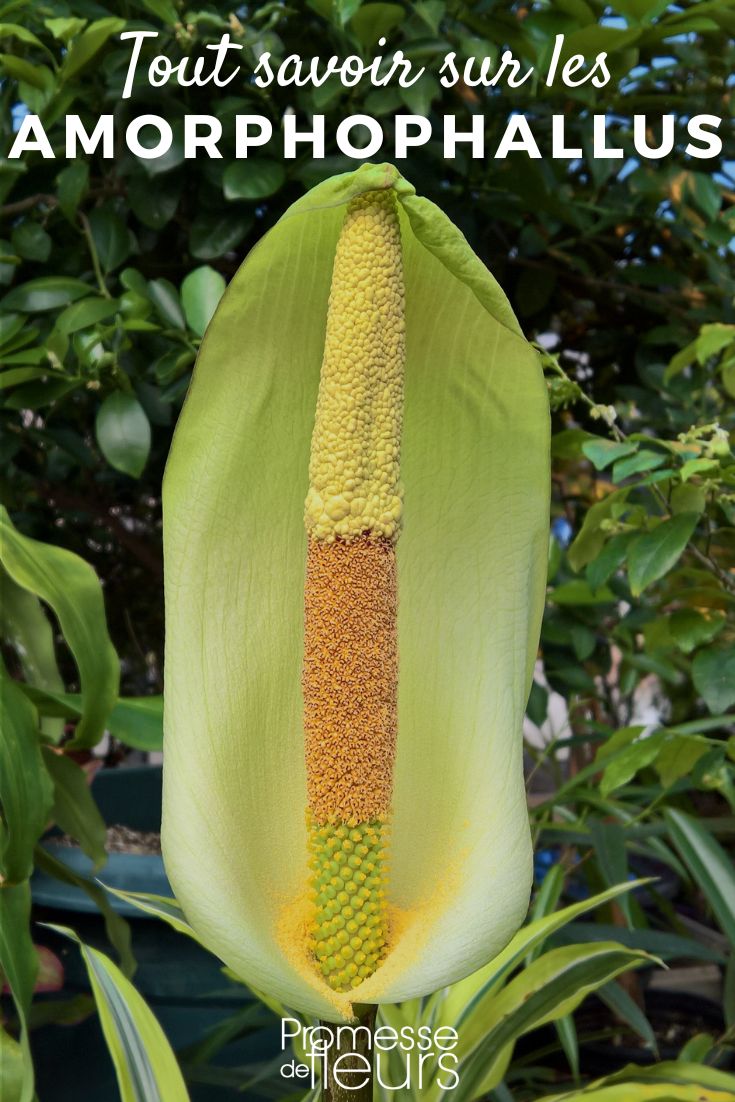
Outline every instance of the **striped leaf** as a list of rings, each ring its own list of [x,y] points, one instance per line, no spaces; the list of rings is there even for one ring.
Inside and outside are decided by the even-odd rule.
[[[189,1102],[189,1096],[175,1056],[157,1020],[142,997],[114,963],[104,953],[84,944],[72,930],[66,927],[49,924],[50,928],[70,938],[79,944],[97,1006],[103,1032],[115,1067],[121,1102]]]
[[[667,809],[665,814],[671,836],[695,883],[706,897],[724,933],[735,948],[735,871],[732,860],[706,827],[685,813],[675,809]]]
[[[725,1072],[699,1064],[676,1061],[655,1064],[648,1068],[632,1065],[613,1075],[593,1082],[583,1089],[543,1097],[537,1102],[731,1102],[735,1095],[735,1077]]]

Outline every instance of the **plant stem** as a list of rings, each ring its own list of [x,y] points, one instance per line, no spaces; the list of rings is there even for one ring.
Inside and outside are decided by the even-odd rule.
[[[372,1102],[374,1069],[373,1050],[373,1037],[377,1006],[364,1007],[364,1013],[358,1017],[355,1028],[361,1027],[353,1044],[351,1032],[343,1031],[342,1043],[339,1043],[339,1027],[333,1023],[321,1022],[321,1026],[331,1032],[333,1043],[325,1060],[324,1079],[322,1094],[323,1102]],[[334,1066],[339,1059],[337,1074],[340,1081],[335,1081],[333,1073]]]
[[[96,280],[101,294],[108,299],[112,297],[106,285],[102,271],[97,250],[91,230],[90,224],[85,214],[78,212],[78,216],[90,255]]]

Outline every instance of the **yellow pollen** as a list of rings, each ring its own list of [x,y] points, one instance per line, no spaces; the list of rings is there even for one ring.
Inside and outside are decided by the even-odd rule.
[[[350,542],[321,543],[309,540],[305,594],[305,639],[303,677],[304,720],[308,802],[316,821],[364,824],[386,819],[390,810],[397,727],[397,584],[394,546],[384,540],[373,540],[365,536]],[[340,849],[352,856],[356,844],[347,830]]]

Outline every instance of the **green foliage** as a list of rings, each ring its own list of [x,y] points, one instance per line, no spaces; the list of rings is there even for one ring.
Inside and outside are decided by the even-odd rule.
[[[141,995],[107,955],[84,944],[72,930],[58,925],[49,927],[79,943],[96,1002],[102,1028],[115,1068],[121,1102],[188,1102],[189,1096],[175,1057],[157,1020]]]

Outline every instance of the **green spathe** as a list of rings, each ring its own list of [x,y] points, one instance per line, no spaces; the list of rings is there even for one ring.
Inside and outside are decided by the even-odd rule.
[[[398,743],[391,850],[390,898],[409,915],[386,963],[354,993],[360,1002],[392,1002],[431,992],[478,969],[505,945],[526,915],[531,878],[531,851],[523,782],[521,726],[538,640],[546,577],[549,475],[549,414],[542,371],[501,290],[452,223],[389,165],[368,165],[320,184],[295,204],[251,253],[231,283],[207,331],[167,468],[163,493],[167,622],[163,847],[167,871],[189,921],[208,946],[251,985],[302,1011],[335,1020],[334,994],[309,968],[298,970],[278,939],[282,908],[304,892],[307,881],[301,678],[306,537],[302,520],[333,258],[346,203],[364,191],[393,186],[399,201],[405,265],[407,362],[401,473],[405,491],[404,528],[398,545],[400,674]]]

